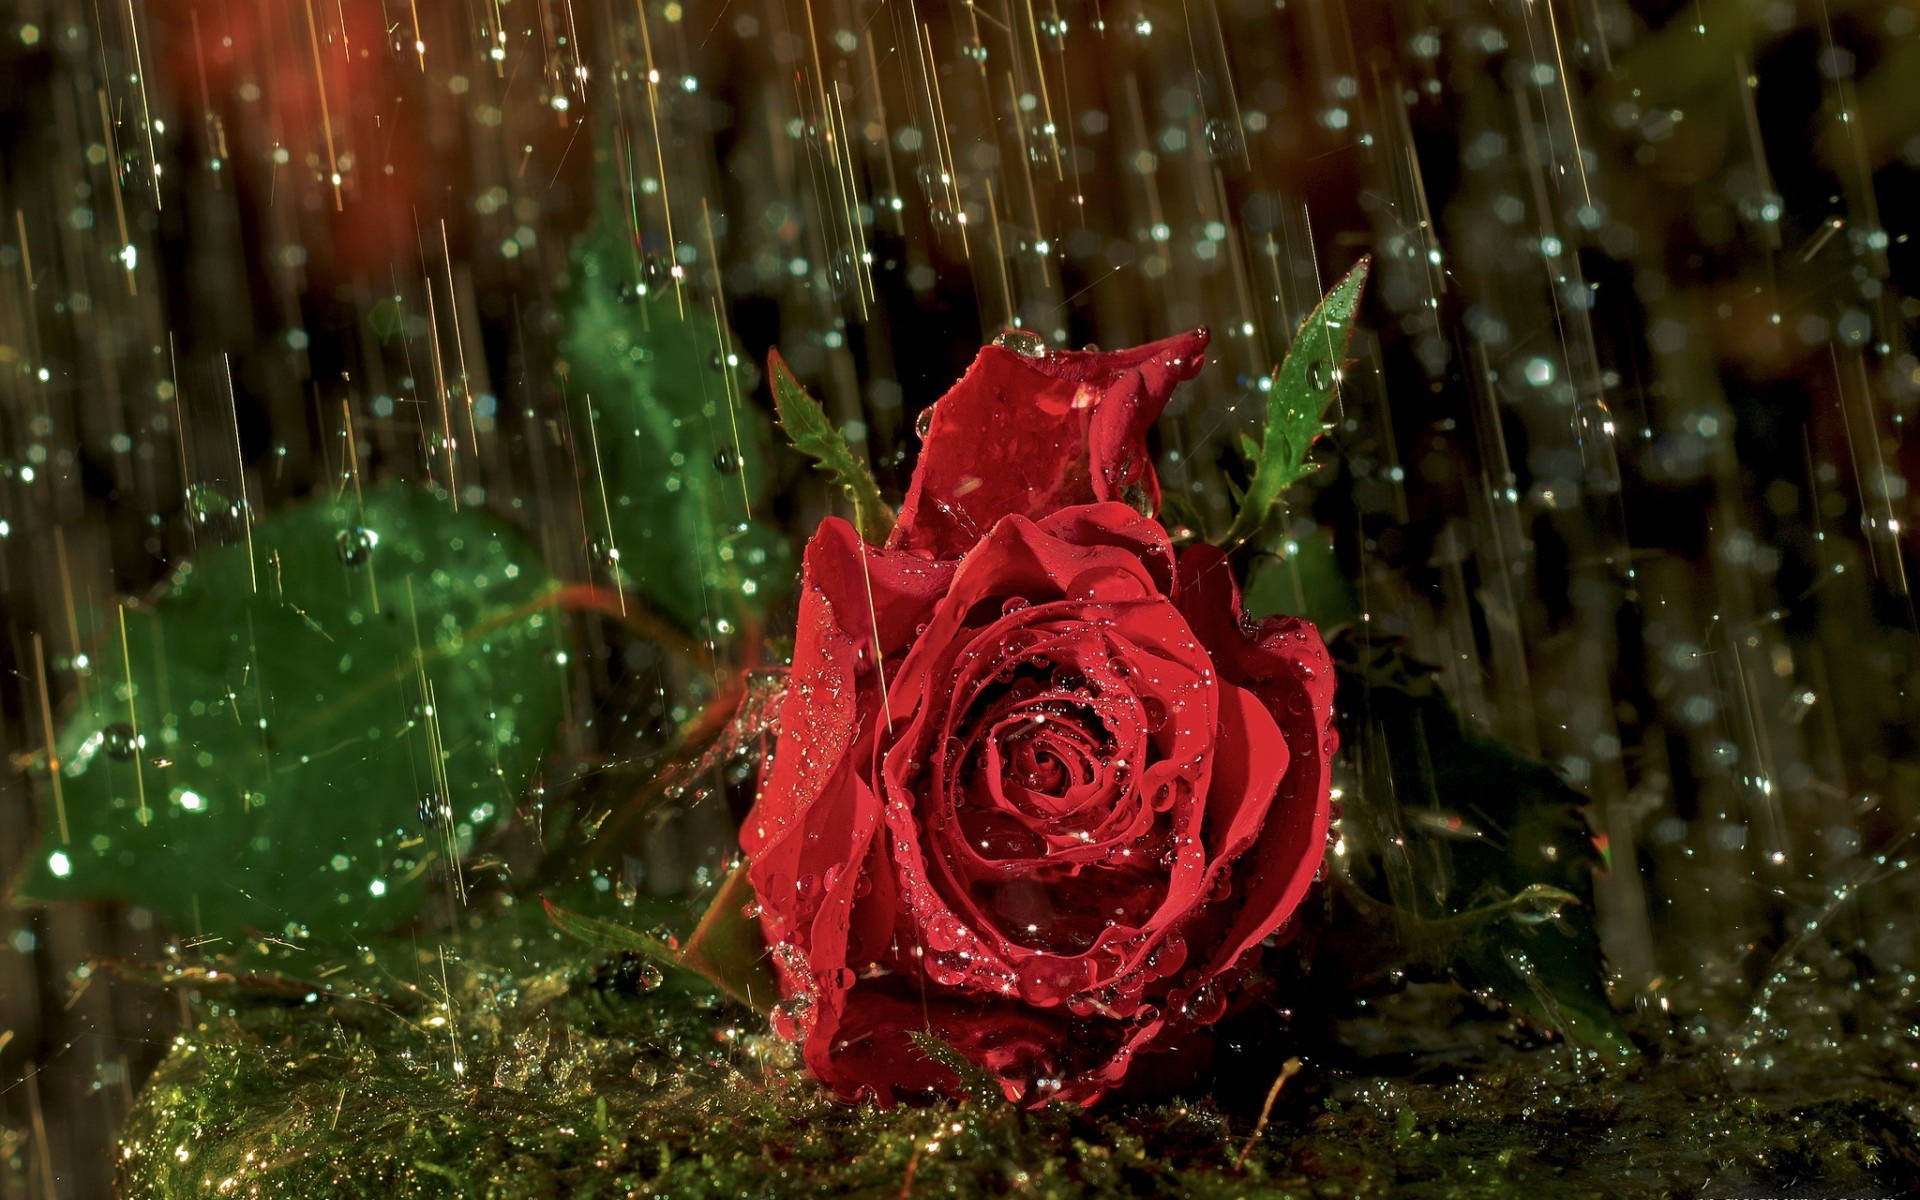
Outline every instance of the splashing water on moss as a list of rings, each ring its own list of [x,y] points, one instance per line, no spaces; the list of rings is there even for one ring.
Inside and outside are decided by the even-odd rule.
[[[1896,1047],[1857,1037],[1768,1066],[1738,1055],[1719,1018],[1672,1022],[1652,1005],[1629,1022],[1650,1060],[1635,1069],[1604,1071],[1563,1046],[1515,1047],[1511,1028],[1450,990],[1417,986],[1341,1020],[1338,1059],[1316,1044],[1261,1129],[1257,1101],[1281,1067],[1266,1029],[1226,1032],[1214,1099],[1026,1112],[992,1101],[877,1110],[834,1103],[798,1070],[793,1050],[754,1016],[631,959],[609,959],[555,932],[523,905],[444,941],[374,947],[327,971],[333,982],[263,997],[260,981],[193,973],[194,1023],[157,1070],[128,1126],[118,1170],[122,1194],[153,1197],[724,1196],[940,1196],[1448,1197],[1746,1195],[1789,1184],[1830,1194],[1888,1194],[1920,1177],[1913,1037]],[[1781,1012],[1831,1013],[1820,982],[1788,985]],[[295,971],[290,952],[272,951],[275,970]],[[1785,1015],[1775,1015],[1775,1033],[1796,1036]]]

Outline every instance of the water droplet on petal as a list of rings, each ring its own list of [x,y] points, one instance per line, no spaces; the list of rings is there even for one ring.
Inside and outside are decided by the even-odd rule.
[[[1182,1004],[1182,1014],[1196,1024],[1207,1025],[1218,1021],[1225,1011],[1227,1003],[1225,991],[1216,980],[1209,980],[1191,993]]]
[[[993,344],[1026,357],[1040,357],[1046,353],[1046,345],[1040,335],[1030,330],[1009,327],[1003,330],[993,339]]]

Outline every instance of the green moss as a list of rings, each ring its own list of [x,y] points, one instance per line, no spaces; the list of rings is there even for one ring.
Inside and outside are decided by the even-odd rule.
[[[195,1028],[183,1035],[147,1086],[122,1144],[121,1191],[128,1196],[422,1197],[741,1196],[1323,1197],[1672,1196],[1726,1184],[1880,1194],[1920,1175],[1907,1080],[1814,1064],[1796,1078],[1729,1077],[1714,1054],[1678,1047],[1630,1072],[1595,1073],[1561,1047],[1513,1047],[1507,1026],[1414,998],[1341,1028],[1341,1042],[1373,1056],[1337,1066],[1312,1062],[1284,1091],[1270,1123],[1237,1167],[1273,1067],[1251,1049],[1229,1053],[1219,1099],[1028,1114],[997,1103],[903,1107],[883,1113],[829,1101],[796,1069],[792,1051],[745,1011],[658,979],[638,961],[606,961],[538,926],[496,921],[474,935],[363,952],[331,966],[313,991],[276,984],[277,1001],[260,1001],[262,974],[240,983],[197,976]]]

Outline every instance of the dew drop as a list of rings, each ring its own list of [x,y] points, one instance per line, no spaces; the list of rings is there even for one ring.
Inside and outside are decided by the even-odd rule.
[[[651,992],[662,985],[664,978],[662,970],[655,964],[641,960],[632,964],[625,974],[630,985],[636,992]]]
[[[1177,935],[1169,935],[1147,952],[1145,963],[1148,970],[1154,977],[1163,977],[1179,970],[1186,960],[1188,951],[1185,939]]]
[[[968,974],[968,957],[959,951],[930,950],[922,960],[928,976],[933,982],[942,986],[958,986],[965,982]]]
[[[1154,697],[1144,697],[1141,701],[1145,721],[1149,732],[1158,732],[1165,728],[1168,720],[1168,709],[1165,703]]]

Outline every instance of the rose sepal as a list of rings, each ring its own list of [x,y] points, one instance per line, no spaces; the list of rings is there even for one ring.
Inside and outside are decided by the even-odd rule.
[[[768,372],[779,422],[794,447],[811,458],[845,492],[854,509],[854,523],[864,540],[875,545],[884,543],[894,527],[896,518],[892,507],[886,503],[866,464],[856,456],[842,433],[833,426],[819,402],[803,389],[776,348],[768,354]]]
[[[687,940],[678,943],[611,921],[568,910],[541,898],[547,917],[560,931],[604,950],[635,953],[664,968],[692,974],[735,1001],[765,1015],[778,999],[778,987],[767,965],[767,952],[757,921],[745,914],[753,907],[753,894],[743,865],[730,872],[715,893],[707,909]]]
[[[1240,448],[1253,470],[1232,523],[1218,543],[1231,551],[1257,534],[1285,489],[1311,471],[1305,460],[1312,443],[1325,431],[1324,415],[1339,389],[1361,295],[1370,271],[1370,257],[1364,257],[1328,292],[1302,323],[1279,367],[1272,373],[1262,440],[1257,446],[1250,437],[1243,437]]]

